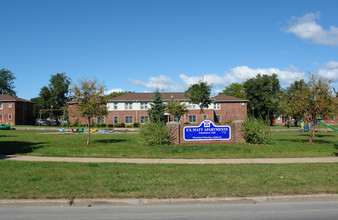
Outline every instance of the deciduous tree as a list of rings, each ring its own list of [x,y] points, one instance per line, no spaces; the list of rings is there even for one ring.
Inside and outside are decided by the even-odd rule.
[[[0,93],[2,94],[6,94],[14,96],[16,96],[16,92],[14,90],[15,86],[14,85],[14,81],[16,78],[11,71],[3,68],[4,69],[0,69]]]
[[[272,74],[271,76],[258,74],[255,78],[248,79],[244,84],[244,88],[247,95],[247,99],[249,100],[248,105],[248,112],[253,114],[253,116],[257,118],[261,117],[266,120],[268,119],[270,121],[270,125],[272,124],[272,120],[278,115],[279,98],[278,93],[279,95],[280,87],[279,80],[276,74]]]
[[[195,104],[199,105],[201,112],[205,112],[203,110],[204,108],[208,108],[212,101],[210,98],[211,90],[211,85],[209,85],[205,82],[199,82],[199,83],[191,85],[187,91],[185,92],[185,96],[190,99],[193,104]]]
[[[318,122],[320,118],[325,119],[330,117],[335,111],[335,104],[333,94],[331,90],[330,81],[320,78],[319,78],[317,74],[313,73],[309,73],[312,79],[307,83],[307,86],[303,88],[301,99],[295,100],[295,104],[296,104],[302,109],[304,119],[309,125],[310,130],[309,135],[310,137],[308,142],[312,142],[312,138],[314,135],[314,128],[311,124]]]
[[[100,116],[104,116],[108,114],[107,106],[107,102],[104,94],[105,86],[104,84],[100,84],[97,79],[93,80],[84,79],[78,81],[78,84],[75,84],[73,87],[75,101],[74,102],[76,108],[81,115],[81,116],[86,118],[88,122],[88,129],[87,144],[90,144],[90,134],[91,122],[93,118]]]
[[[239,83],[233,83],[228,86],[226,86],[224,90],[218,94],[224,94],[235,97],[245,99],[246,97],[246,93],[244,89],[244,85]]]
[[[181,116],[188,112],[188,107],[185,103],[181,103],[178,101],[173,101],[172,103],[168,103],[166,107],[166,111],[173,114],[173,116],[177,117],[179,121],[181,117]]]

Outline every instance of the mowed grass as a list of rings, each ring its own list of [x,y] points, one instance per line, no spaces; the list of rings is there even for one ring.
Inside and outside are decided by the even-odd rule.
[[[91,135],[92,144],[86,145],[87,134],[61,134],[57,132],[29,131],[18,131],[0,131],[0,154],[13,154],[24,155],[47,156],[74,157],[142,158],[253,158],[298,157],[329,157],[338,155],[338,132],[324,132],[316,133],[312,144],[308,143],[309,138],[308,133],[294,132],[287,131],[283,132],[273,132],[273,140],[271,144],[257,145],[253,145],[244,143],[234,144],[200,145],[145,146],[140,143],[139,133],[133,133],[95,134]]]
[[[63,198],[69,199],[76,198],[191,198],[234,196],[292,195],[299,194],[338,193],[338,164],[253,164],[231,165],[157,165],[93,163],[72,163],[36,162],[0,161],[0,199],[35,199],[40,198],[44,199]]]

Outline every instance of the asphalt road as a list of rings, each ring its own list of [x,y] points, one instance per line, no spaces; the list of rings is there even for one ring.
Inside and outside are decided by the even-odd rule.
[[[84,220],[127,219],[181,219],[241,219],[308,219],[321,219],[325,220],[334,219],[338,219],[338,201],[309,201],[305,202],[285,202],[255,203],[207,204],[190,204],[160,205],[116,206],[94,206],[90,207],[64,206],[0,206],[0,220],[12,220],[16,219],[35,220],[79,219]]]

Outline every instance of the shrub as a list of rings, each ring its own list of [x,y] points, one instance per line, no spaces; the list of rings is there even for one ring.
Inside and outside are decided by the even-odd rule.
[[[126,128],[132,128],[134,126],[132,124],[128,124],[127,123]]]
[[[133,127],[136,128],[138,128],[140,125],[140,123],[135,122],[134,124],[133,122]]]
[[[115,127],[117,128],[120,127],[120,123],[115,123],[114,126]]]
[[[125,127],[125,123],[121,123],[120,126],[120,127],[124,128]]]
[[[98,127],[102,127],[102,128],[106,127],[106,124],[105,123],[101,123],[101,125],[100,123]]]
[[[81,125],[77,119],[73,125],[74,127],[78,127],[81,126]]]
[[[153,122],[151,123],[147,123],[141,126],[140,133],[141,141],[143,144],[153,146],[168,145],[170,144],[169,133],[169,132],[166,126],[163,122]]]
[[[114,127],[114,124],[108,124],[109,129],[110,128]]]
[[[252,117],[249,117],[244,121],[243,126],[244,135],[246,142],[254,144],[262,144],[267,143],[271,141],[271,131],[269,126],[262,120],[257,119]]]

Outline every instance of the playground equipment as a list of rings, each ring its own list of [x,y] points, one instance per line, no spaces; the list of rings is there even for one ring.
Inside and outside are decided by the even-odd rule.
[[[47,126],[55,126],[57,125],[53,119],[52,117],[52,120],[48,120],[42,119],[43,116],[45,112],[49,112],[49,115],[53,115],[53,112],[58,112],[62,111],[63,113],[62,122],[64,122],[65,112],[67,110],[63,109],[40,109],[39,113],[39,117],[38,120],[35,125],[39,127],[42,125],[46,126],[47,129]],[[61,123],[62,127],[63,129],[63,123]]]
[[[301,127],[302,128],[298,131],[304,132],[302,131],[308,131],[310,130],[309,123],[305,124],[304,121],[300,121],[300,123],[299,123]],[[326,124],[320,120],[318,121],[317,120],[314,124],[312,121],[311,125],[312,123],[312,127],[313,127],[318,124],[318,122],[321,124],[326,127],[333,130],[334,131],[338,131],[338,129],[336,129]]]
[[[0,128],[0,130],[10,130],[11,128],[12,127],[8,124],[4,124],[6,125],[1,125]]]
[[[328,128],[333,130],[334,131],[338,131],[338,129],[336,129],[326,124],[320,120],[319,123]]]

